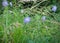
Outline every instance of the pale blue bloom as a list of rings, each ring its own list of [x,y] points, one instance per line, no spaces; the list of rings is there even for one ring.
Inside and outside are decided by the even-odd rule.
[[[43,22],[46,20],[46,16],[42,16],[42,18],[41,18]]]
[[[9,3],[12,8],[12,2]]]
[[[57,8],[56,4],[55,6],[52,7],[52,11],[55,12],[56,12]]]
[[[30,17],[25,17],[24,19],[24,23],[26,23],[30,22],[31,17],[30,19]]]
[[[2,6],[6,7],[7,5],[8,7],[8,2],[7,1],[3,1],[2,4]]]

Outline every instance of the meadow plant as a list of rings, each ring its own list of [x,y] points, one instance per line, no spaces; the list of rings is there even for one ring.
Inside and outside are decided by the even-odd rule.
[[[3,4],[1,5],[5,7],[9,5],[8,2],[9,1],[3,1],[2,3]]]
[[[25,17],[24,19],[24,23],[29,23],[31,19],[30,17]]]
[[[52,7],[52,11],[55,12],[57,11],[57,6],[56,5]]]

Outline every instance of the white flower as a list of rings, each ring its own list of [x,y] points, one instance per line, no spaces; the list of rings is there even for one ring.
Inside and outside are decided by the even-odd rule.
[[[9,3],[12,8],[12,2]]]
[[[52,7],[52,11],[55,12],[56,12],[57,8],[56,4],[55,6]]]
[[[25,10],[21,9],[21,13],[24,13],[24,11]]]
[[[42,21],[45,21],[46,20],[46,16],[42,16],[41,20],[42,18]]]

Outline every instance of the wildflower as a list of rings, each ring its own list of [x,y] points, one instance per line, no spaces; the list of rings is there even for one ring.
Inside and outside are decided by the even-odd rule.
[[[42,16],[42,18],[41,18],[43,22],[46,20],[46,16]]]
[[[12,2],[9,3],[12,8]]]
[[[26,23],[30,22],[31,17],[30,19],[30,17],[26,17],[25,19],[24,17],[24,23]]]
[[[56,12],[57,8],[57,6],[53,6],[52,9],[53,12]]]
[[[25,10],[21,9],[21,13],[24,13],[24,11]]]
[[[2,6],[6,7],[7,5],[8,7],[8,2],[7,1],[3,1],[2,4]]]

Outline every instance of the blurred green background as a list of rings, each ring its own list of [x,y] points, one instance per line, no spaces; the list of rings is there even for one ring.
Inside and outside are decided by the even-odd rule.
[[[27,2],[20,2],[20,0],[8,0],[8,4],[10,2],[12,2],[12,8],[9,4],[7,7],[3,7],[2,4],[3,0],[0,0],[0,43],[60,43],[60,0],[38,0],[38,2],[34,3],[30,3],[30,0],[28,3]],[[32,20],[28,23],[24,23],[24,18],[29,16],[31,19]],[[57,7],[57,11],[56,12],[52,12],[51,7],[52,9],[52,5],[53,6],[56,5]],[[40,19],[44,16],[46,16],[46,20],[44,22]],[[30,4],[32,6],[29,7]],[[23,10],[23,12],[20,11]],[[23,4],[25,3],[27,4]],[[26,6],[24,5],[28,5]]]

